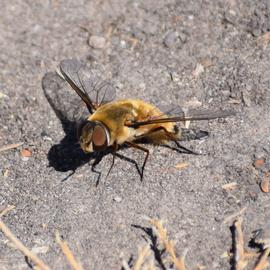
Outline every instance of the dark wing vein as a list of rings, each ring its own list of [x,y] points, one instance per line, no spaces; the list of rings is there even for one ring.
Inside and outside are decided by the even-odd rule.
[[[179,116],[171,117],[156,119],[152,119],[144,121],[139,121],[141,122],[134,121],[128,124],[129,127],[137,128],[144,125],[155,124],[171,122],[191,121],[194,120],[207,120],[221,118],[225,118],[233,115],[236,114],[232,111],[226,110],[228,111],[222,110],[220,111],[216,111],[212,112],[206,111],[205,112],[201,111],[194,111],[188,112],[188,114]]]
[[[72,59],[69,59],[61,61],[60,66],[60,70],[65,79],[81,98],[85,103],[90,113],[92,113],[96,109],[91,100],[89,96],[85,90],[79,75],[78,73],[80,69],[80,63],[77,61]],[[74,77],[75,73],[82,87],[84,91],[84,93],[77,85],[72,77],[72,74]]]

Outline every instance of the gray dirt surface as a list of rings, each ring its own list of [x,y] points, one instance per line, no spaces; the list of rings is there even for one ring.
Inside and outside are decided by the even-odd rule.
[[[203,265],[208,269],[231,269],[228,257],[223,255],[232,248],[231,230],[233,219],[223,223],[227,217],[245,208],[243,224],[245,239],[249,239],[252,231],[259,228],[269,220],[270,210],[269,193],[262,193],[260,183],[269,170],[270,138],[270,47],[267,33],[270,29],[269,19],[270,1],[220,1],[171,0],[161,1],[101,1],[69,0],[21,1],[1,1],[0,34],[0,146],[20,142],[25,143],[21,147],[0,153],[0,208],[14,204],[15,208],[2,219],[25,245],[38,251],[40,257],[54,269],[69,269],[66,261],[55,241],[55,231],[59,231],[86,269],[121,269],[121,258],[128,260],[137,256],[137,248],[146,244],[147,235],[137,226],[150,227],[145,217],[160,218],[164,220],[170,236],[176,241],[176,249],[179,255],[188,248],[186,260],[188,269],[196,269],[197,265]],[[142,165],[143,153],[131,148],[120,149],[119,154],[129,159],[117,158],[110,175],[105,179],[113,157],[109,154],[105,155],[96,167],[96,171],[102,172],[100,182],[96,187],[98,174],[90,170],[94,160],[73,147],[72,128],[64,127],[46,97],[46,91],[53,90],[56,85],[42,84],[48,75],[52,77],[61,60],[75,57],[90,66],[99,65],[105,79],[110,79],[115,85],[118,98],[139,98],[157,105],[176,104],[186,107],[199,106],[210,109],[233,109],[238,114],[227,119],[195,122],[190,125],[211,132],[206,140],[186,142],[182,145],[206,155],[195,155],[181,154],[166,147],[147,145],[151,154],[141,182],[134,161]],[[30,269],[21,253],[15,250],[4,235],[0,234],[0,269]],[[53,96],[53,102],[68,112],[75,94],[64,83],[60,102]],[[257,158],[265,159],[264,167],[258,170],[252,165]],[[221,187],[230,181],[238,184],[234,190],[225,190]],[[25,148],[29,149],[32,154],[29,158],[23,158],[20,151]],[[178,163],[188,163],[188,168],[180,170],[173,168]],[[76,172],[63,182],[75,168]],[[89,36],[94,36],[89,46]]]

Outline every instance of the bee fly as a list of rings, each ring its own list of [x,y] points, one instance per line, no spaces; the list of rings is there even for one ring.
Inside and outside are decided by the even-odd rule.
[[[80,97],[86,105],[90,114],[78,128],[78,139],[83,152],[90,153],[104,150],[111,146],[113,150],[113,161],[108,174],[113,166],[116,152],[119,145],[126,145],[144,151],[146,155],[144,161],[142,168],[141,177],[142,178],[145,165],[149,155],[149,150],[136,143],[142,139],[146,139],[155,144],[165,144],[169,141],[175,142],[178,147],[182,148],[191,153],[191,151],[179,145],[178,141],[182,139],[182,129],[178,129],[177,122],[195,120],[205,120],[219,118],[224,118],[234,114],[233,112],[221,110],[213,112],[205,111],[207,112],[193,111],[186,115],[181,109],[175,110],[171,110],[169,114],[163,112],[153,105],[138,99],[125,99],[112,101],[115,95],[115,89],[107,82],[103,81],[95,82],[94,78],[82,79],[80,74],[82,66],[77,60],[61,60],[60,67],[60,71],[64,78]]]

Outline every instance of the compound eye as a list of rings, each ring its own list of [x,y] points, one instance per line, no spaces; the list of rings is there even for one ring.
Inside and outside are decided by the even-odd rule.
[[[101,125],[96,125],[94,128],[92,135],[92,142],[94,146],[94,147],[98,148],[102,148],[107,146],[107,135],[104,127],[100,126]]]

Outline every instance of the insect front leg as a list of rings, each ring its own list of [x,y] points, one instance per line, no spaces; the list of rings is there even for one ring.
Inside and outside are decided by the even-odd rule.
[[[145,152],[146,154],[142,168],[141,175],[141,180],[143,179],[143,175],[145,166],[149,156],[149,151],[148,149],[141,146],[135,143],[131,142],[125,142],[125,144],[129,146],[140,150]]]
[[[112,163],[108,172],[106,176],[106,180],[111,171],[114,165],[115,161],[116,151],[118,150],[118,146],[117,143],[113,142],[115,143],[112,145],[113,150],[112,153],[113,156]]]

